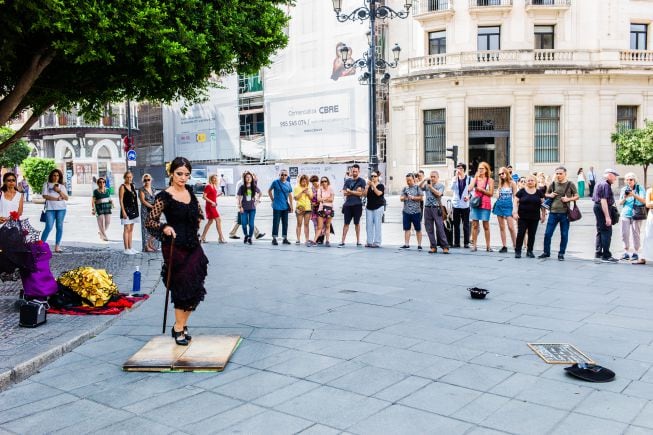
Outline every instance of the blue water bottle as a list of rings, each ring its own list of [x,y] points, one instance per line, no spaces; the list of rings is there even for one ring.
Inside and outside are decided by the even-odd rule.
[[[139,266],[136,266],[136,269],[133,275],[133,285],[132,294],[136,294],[140,292],[141,284],[141,273],[139,270]]]

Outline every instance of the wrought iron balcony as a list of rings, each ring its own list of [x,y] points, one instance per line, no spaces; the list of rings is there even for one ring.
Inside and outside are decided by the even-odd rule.
[[[642,68],[648,70],[653,70],[653,51],[639,50],[587,50],[543,49],[541,50],[500,50],[451,53],[431,55],[409,59],[401,64],[401,70],[397,76],[416,76],[425,74],[454,72],[472,70],[520,70],[549,68],[554,69],[570,69],[581,68],[585,69],[600,68],[618,69],[623,68]]]
[[[470,10],[474,9],[483,8],[511,8],[513,3],[512,0],[469,0],[469,6]]]
[[[526,0],[526,7],[532,6],[539,7],[567,7],[571,6],[571,0]]]
[[[453,13],[453,0],[416,0],[413,5],[414,9],[413,15],[415,16],[427,14],[449,14]]]

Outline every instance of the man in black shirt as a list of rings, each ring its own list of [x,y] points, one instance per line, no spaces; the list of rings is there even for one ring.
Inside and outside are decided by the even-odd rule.
[[[344,247],[350,223],[353,219],[355,227],[356,238],[358,247],[362,246],[360,239],[360,219],[362,215],[362,198],[365,194],[366,184],[365,180],[359,177],[360,172],[360,168],[358,164],[354,164],[351,168],[351,173],[352,177],[345,180],[342,192],[345,197],[345,201],[343,207],[344,219],[344,223],[341,242],[338,247]]]
[[[593,192],[592,200],[594,201],[594,206],[593,210],[596,218],[596,225],[597,231],[595,243],[596,247],[595,258],[607,263],[615,263],[619,261],[611,255],[610,249],[613,221],[616,208],[614,206],[615,202],[612,189],[612,185],[616,180],[618,173],[613,169],[606,169],[604,172],[604,181],[599,182]]]

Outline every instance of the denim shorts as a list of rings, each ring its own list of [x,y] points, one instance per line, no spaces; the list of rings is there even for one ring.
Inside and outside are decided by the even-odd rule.
[[[412,225],[415,231],[421,231],[421,226],[422,214],[420,213],[409,214],[405,212],[402,212],[403,218],[403,231],[410,231]]]
[[[489,209],[475,208],[471,207],[470,220],[473,221],[489,221],[490,219],[490,214],[491,214]]]

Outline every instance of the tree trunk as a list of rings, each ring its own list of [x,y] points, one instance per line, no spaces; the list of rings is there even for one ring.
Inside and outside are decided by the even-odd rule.
[[[34,55],[29,66],[18,79],[14,87],[0,102],[0,125],[4,125],[8,123],[12,115],[40,76],[43,71],[52,61],[55,55],[54,51],[47,48],[43,48]]]
[[[0,152],[2,152],[10,146],[22,138],[22,137],[38,120],[40,116],[43,112],[38,113],[33,113],[18,131],[17,131],[9,138],[5,141],[0,144]]]
[[[647,171],[649,164],[647,164],[643,166],[644,174],[644,178],[643,183],[645,191],[647,188]]]

